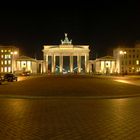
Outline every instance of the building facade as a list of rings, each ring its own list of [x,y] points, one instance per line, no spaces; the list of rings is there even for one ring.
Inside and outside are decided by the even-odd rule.
[[[29,72],[33,74],[36,74],[37,73],[38,61],[37,60],[27,56],[20,56],[20,57],[16,59],[16,71],[15,72],[20,74],[21,73],[25,72]]]
[[[44,61],[43,72],[46,73],[81,73],[81,72],[88,73],[89,71],[89,46],[87,45],[73,45],[71,40],[68,39],[67,34],[65,34],[65,39],[63,40],[61,40],[61,44],[59,45],[44,45],[43,53],[44,57]]]
[[[19,49],[14,46],[0,46],[0,73],[6,73],[10,72],[14,73],[12,72],[16,71],[16,65],[15,60],[18,58],[19,54]]]
[[[121,47],[113,50],[113,55],[116,59],[116,72],[118,73],[131,74],[135,74],[140,73],[140,46],[138,45],[132,48],[129,48]]]
[[[106,56],[104,57],[98,58],[95,60],[90,60],[90,72],[92,72],[98,74],[111,74],[116,73],[116,59],[114,57],[110,56]]]
[[[31,73],[46,73],[44,74],[51,73],[87,73],[92,72],[90,73],[105,74],[140,74],[140,44],[135,45],[135,47],[128,47],[122,46],[117,48],[113,50],[113,56],[107,56],[99,58],[95,60],[89,60],[89,54],[90,50],[88,45],[73,45],[71,40],[68,39],[67,34],[65,34],[65,36],[64,40],[61,40],[61,44],[59,45],[44,45],[43,48],[43,55],[44,59],[42,60],[38,60],[25,56],[20,56],[19,58],[19,48],[18,48],[14,46],[0,46],[0,73],[7,73],[24,72],[28,71]]]

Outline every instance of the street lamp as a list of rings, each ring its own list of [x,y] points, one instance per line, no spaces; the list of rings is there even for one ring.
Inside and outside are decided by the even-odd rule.
[[[15,56],[19,53],[16,51],[12,52],[11,53],[12,57],[11,61],[12,59],[12,73],[14,73],[15,65]]]
[[[125,56],[127,54],[126,51],[120,51],[119,53],[120,55]],[[125,66],[126,61],[124,61],[124,67],[123,74],[127,72],[126,69],[126,64]],[[124,58],[126,57],[122,57]]]

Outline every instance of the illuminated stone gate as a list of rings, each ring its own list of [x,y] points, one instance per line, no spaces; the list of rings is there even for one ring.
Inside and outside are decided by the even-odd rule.
[[[89,46],[85,45],[73,45],[71,40],[68,39],[67,34],[65,34],[65,39],[63,40],[61,40],[61,44],[59,45],[44,45],[43,54],[44,52],[44,65],[43,69],[44,73],[79,73],[83,72],[84,73],[88,73],[89,71]]]

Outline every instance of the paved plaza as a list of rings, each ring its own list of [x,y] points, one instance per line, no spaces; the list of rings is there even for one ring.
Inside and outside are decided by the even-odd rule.
[[[0,85],[0,139],[3,140],[124,140],[140,140],[140,108],[139,110],[140,102],[140,86],[129,83],[115,81],[118,79],[125,80],[121,78],[113,78],[85,76],[64,76],[40,76],[26,79],[22,81],[17,82],[5,83],[2,85]],[[129,81],[129,78],[124,78]],[[137,78],[137,83],[139,81]]]
[[[117,77],[118,78],[102,77],[98,77],[82,75],[61,75],[63,76],[57,75],[53,75],[55,76],[49,75],[51,76],[45,76],[27,77],[27,80],[22,80],[18,82],[7,82],[0,86],[0,96],[4,97],[2,96],[18,97],[19,95],[23,97],[23,96],[28,98],[31,97],[39,98],[40,97],[61,97],[84,97],[88,98],[101,97],[117,97],[121,96],[119,97],[135,96],[140,95],[140,86],[131,84],[129,78]],[[126,81],[130,82],[130,84],[121,81]],[[133,78],[131,81],[134,80]]]

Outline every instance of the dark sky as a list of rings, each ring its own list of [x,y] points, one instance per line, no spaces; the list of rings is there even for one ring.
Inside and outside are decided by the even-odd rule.
[[[43,45],[46,44],[50,45],[55,44],[60,44],[60,40],[64,38],[64,32],[68,33],[68,37],[73,40],[73,44],[89,45],[91,50],[91,58],[95,58],[95,53],[98,57],[113,53],[112,52],[112,49],[118,45],[126,44],[131,46],[131,45],[140,40],[140,3],[132,1],[126,2],[112,1],[114,2],[104,1],[99,1],[97,2],[93,1],[93,3],[83,2],[76,3],[76,1],[66,1],[60,4],[53,1],[50,5],[46,3],[36,4],[35,6],[31,4],[30,5],[26,3],[13,6],[8,5],[1,7],[0,12],[0,44],[10,44],[18,46],[21,50],[21,53],[33,57],[36,55],[40,60],[42,57],[42,53]]]

